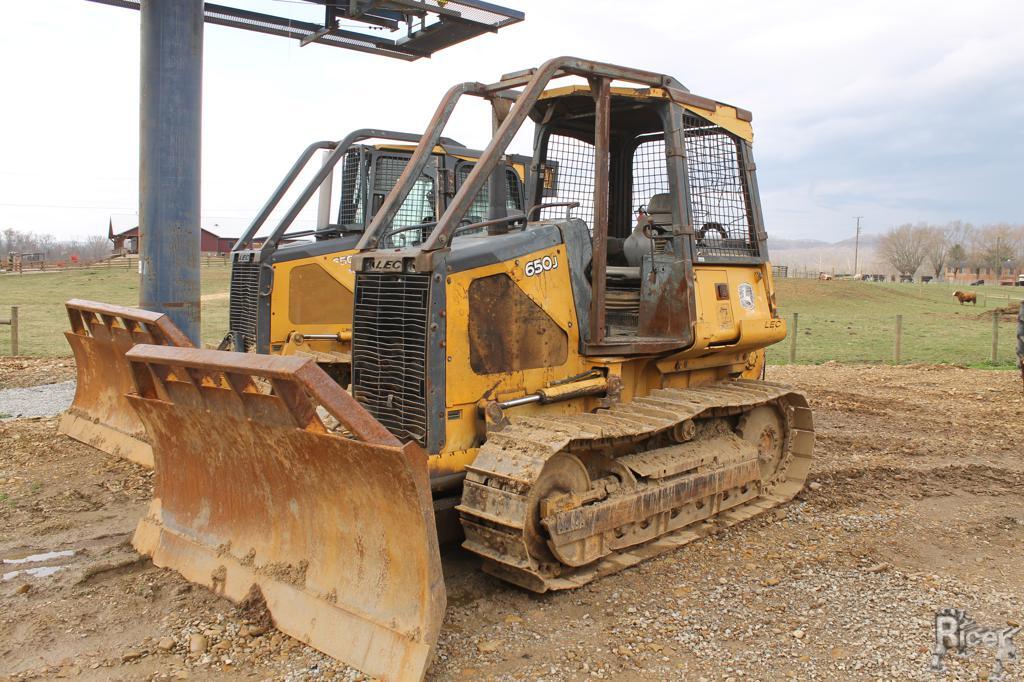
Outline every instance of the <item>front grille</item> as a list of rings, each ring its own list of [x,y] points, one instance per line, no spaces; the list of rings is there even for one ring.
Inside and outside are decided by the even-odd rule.
[[[427,420],[426,389],[426,360],[429,288],[429,275],[358,273],[356,281],[353,327],[352,376],[353,395],[378,421],[403,442],[414,441],[426,446]]]
[[[259,277],[260,264],[255,260],[258,252],[244,251],[233,254],[230,288],[229,315],[229,331],[241,342],[241,350],[247,351],[257,343],[257,324]]]

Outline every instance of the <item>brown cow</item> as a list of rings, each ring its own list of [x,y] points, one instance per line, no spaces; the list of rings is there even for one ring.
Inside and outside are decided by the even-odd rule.
[[[960,303],[962,305],[967,302],[973,303],[971,304],[976,306],[977,299],[977,295],[972,292],[962,292],[958,290],[953,292],[953,295]]]

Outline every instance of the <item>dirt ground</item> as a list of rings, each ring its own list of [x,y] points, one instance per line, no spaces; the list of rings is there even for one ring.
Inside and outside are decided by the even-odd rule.
[[[75,367],[74,358],[69,356],[61,358],[11,357],[0,357],[0,389],[13,388],[19,388],[66,381],[75,378]]]
[[[877,367],[831,365],[770,368],[768,378],[806,389],[815,413],[817,445],[808,487],[796,500],[770,513],[573,592],[536,596],[476,572],[473,559],[456,550],[445,555],[449,610],[429,680],[718,679],[937,679],[928,669],[935,610],[961,607],[982,626],[1020,625],[1024,617],[1024,410],[1019,374],[932,366]],[[57,436],[54,419],[29,419],[0,423],[0,556],[5,562],[0,590],[0,678],[77,677],[81,679],[359,679],[357,674],[268,627],[264,614],[228,603],[135,555],[127,541],[149,495],[150,473]],[[994,660],[993,649],[983,647],[962,660],[949,655],[945,679],[986,679]],[[1008,679],[1024,679],[1024,662],[1009,663]],[[65,551],[32,563],[7,563],[27,556]],[[36,574],[5,575],[31,566]]]

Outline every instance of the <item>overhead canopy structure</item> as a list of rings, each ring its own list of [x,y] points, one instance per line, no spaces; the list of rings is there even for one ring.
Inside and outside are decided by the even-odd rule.
[[[196,346],[200,345],[200,155],[203,28],[208,23],[300,40],[301,45],[316,43],[410,61],[524,20],[524,13],[478,0],[288,0],[276,3],[274,15],[197,0],[90,0],[98,3],[141,11],[140,163],[139,226],[141,232],[139,306],[153,312],[166,314]],[[323,10],[322,23],[309,20]]]
[[[324,22],[317,23],[280,14],[267,14],[219,4],[205,3],[204,20],[208,23],[296,39],[303,44],[316,43],[412,61],[486,33],[523,21],[525,13],[478,0],[298,0],[294,5],[321,5],[324,10]],[[141,0],[90,0],[103,4],[140,10]],[[392,33],[403,32],[398,38],[382,35],[384,31]],[[341,22],[357,22],[363,26],[345,25]]]

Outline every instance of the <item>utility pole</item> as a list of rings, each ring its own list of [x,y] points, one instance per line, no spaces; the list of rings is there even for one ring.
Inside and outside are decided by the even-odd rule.
[[[864,216],[854,216],[857,222],[855,236],[855,259],[853,275],[855,276],[860,273],[858,271],[859,243],[859,238],[861,231],[860,221]]]

